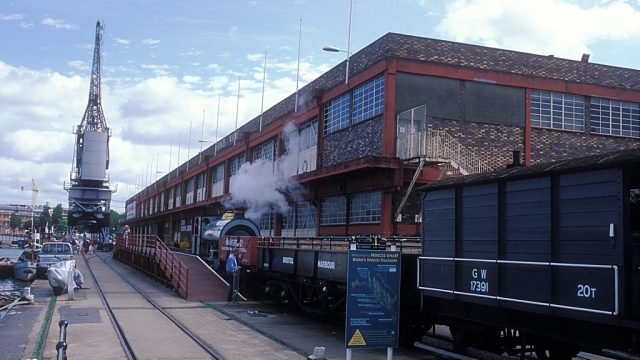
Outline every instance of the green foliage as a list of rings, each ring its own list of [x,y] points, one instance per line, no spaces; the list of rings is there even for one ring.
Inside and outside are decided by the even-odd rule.
[[[57,206],[53,209],[51,217],[51,222],[50,226],[55,226],[56,229],[65,229],[66,227],[66,223],[64,226],[62,225],[63,219],[63,209],[62,204],[57,204]]]
[[[44,231],[44,227],[48,225],[51,229],[52,223],[52,221],[50,211],[50,207],[48,203],[43,206],[42,211],[39,218],[38,226]]]
[[[116,230],[119,228],[120,224],[120,220],[122,215],[117,212],[114,210],[110,210],[110,223],[109,228],[113,231],[115,228]]]
[[[16,213],[18,212],[13,212],[10,217],[10,227],[13,231],[14,230],[21,227],[22,223],[21,221],[21,217]]]

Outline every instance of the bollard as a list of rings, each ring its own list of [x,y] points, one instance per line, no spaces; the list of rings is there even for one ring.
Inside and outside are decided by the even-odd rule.
[[[312,355],[308,356],[307,360],[326,360],[325,353],[325,347],[314,347],[314,351]]]
[[[59,339],[58,343],[56,344],[57,356],[57,360],[66,360],[67,358],[66,352],[67,348],[66,336],[67,334],[68,320],[60,320],[59,325],[60,330]]]
[[[67,360],[66,352],[67,346],[68,345],[64,342],[61,341],[56,344],[57,356],[57,360]]]
[[[74,294],[75,284],[73,276],[74,275],[74,271],[68,271],[67,273],[67,277],[66,281],[67,285],[68,300],[74,300]],[[76,261],[72,260],[72,264],[70,267],[71,269],[75,269],[75,262]]]

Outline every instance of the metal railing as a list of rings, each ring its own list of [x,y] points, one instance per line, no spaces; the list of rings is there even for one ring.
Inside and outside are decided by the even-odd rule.
[[[177,257],[164,243],[161,239],[154,235],[129,235],[126,237],[122,236],[118,236],[116,240],[116,249],[125,249],[133,253],[140,254],[154,258],[160,269],[167,278],[167,279],[176,290],[181,297],[187,298],[188,291],[189,271],[188,267],[181,261]]]
[[[420,253],[421,249],[421,238],[417,237],[397,237],[363,236],[333,236],[328,237],[262,237],[258,238],[258,247],[286,248],[324,250],[343,251],[348,251],[351,244],[380,244],[388,249],[394,246],[399,251],[403,253]]]
[[[428,129],[423,131],[411,133],[397,137],[397,148],[396,155],[403,160],[418,158],[423,158],[430,161],[450,163],[455,168],[460,170],[462,174],[468,174],[486,172],[492,169],[484,162],[477,158],[476,154],[465,147],[445,131]]]

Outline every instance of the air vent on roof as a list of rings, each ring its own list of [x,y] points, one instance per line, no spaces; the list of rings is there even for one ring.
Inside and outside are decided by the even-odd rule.
[[[581,62],[586,63],[588,63],[590,56],[591,55],[587,53],[583,53],[582,57],[581,58]]]

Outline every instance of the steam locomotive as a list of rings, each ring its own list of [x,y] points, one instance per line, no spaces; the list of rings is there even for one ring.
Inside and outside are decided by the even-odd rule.
[[[402,250],[402,266],[400,338],[410,343],[436,324],[448,325],[456,346],[476,346],[499,352],[515,353],[533,349],[539,358],[567,359],[584,350],[614,357],[625,357],[639,352],[640,328],[640,148],[526,167],[515,167],[490,173],[446,179],[423,187],[423,226],[421,239],[362,237],[292,239],[259,237],[258,229],[247,220],[233,220],[226,224],[227,231],[219,234],[219,258],[223,263],[229,250],[241,247],[240,264],[251,273],[246,288],[257,289],[279,302],[287,302],[312,311],[343,311],[345,299],[348,251],[352,243]]]

